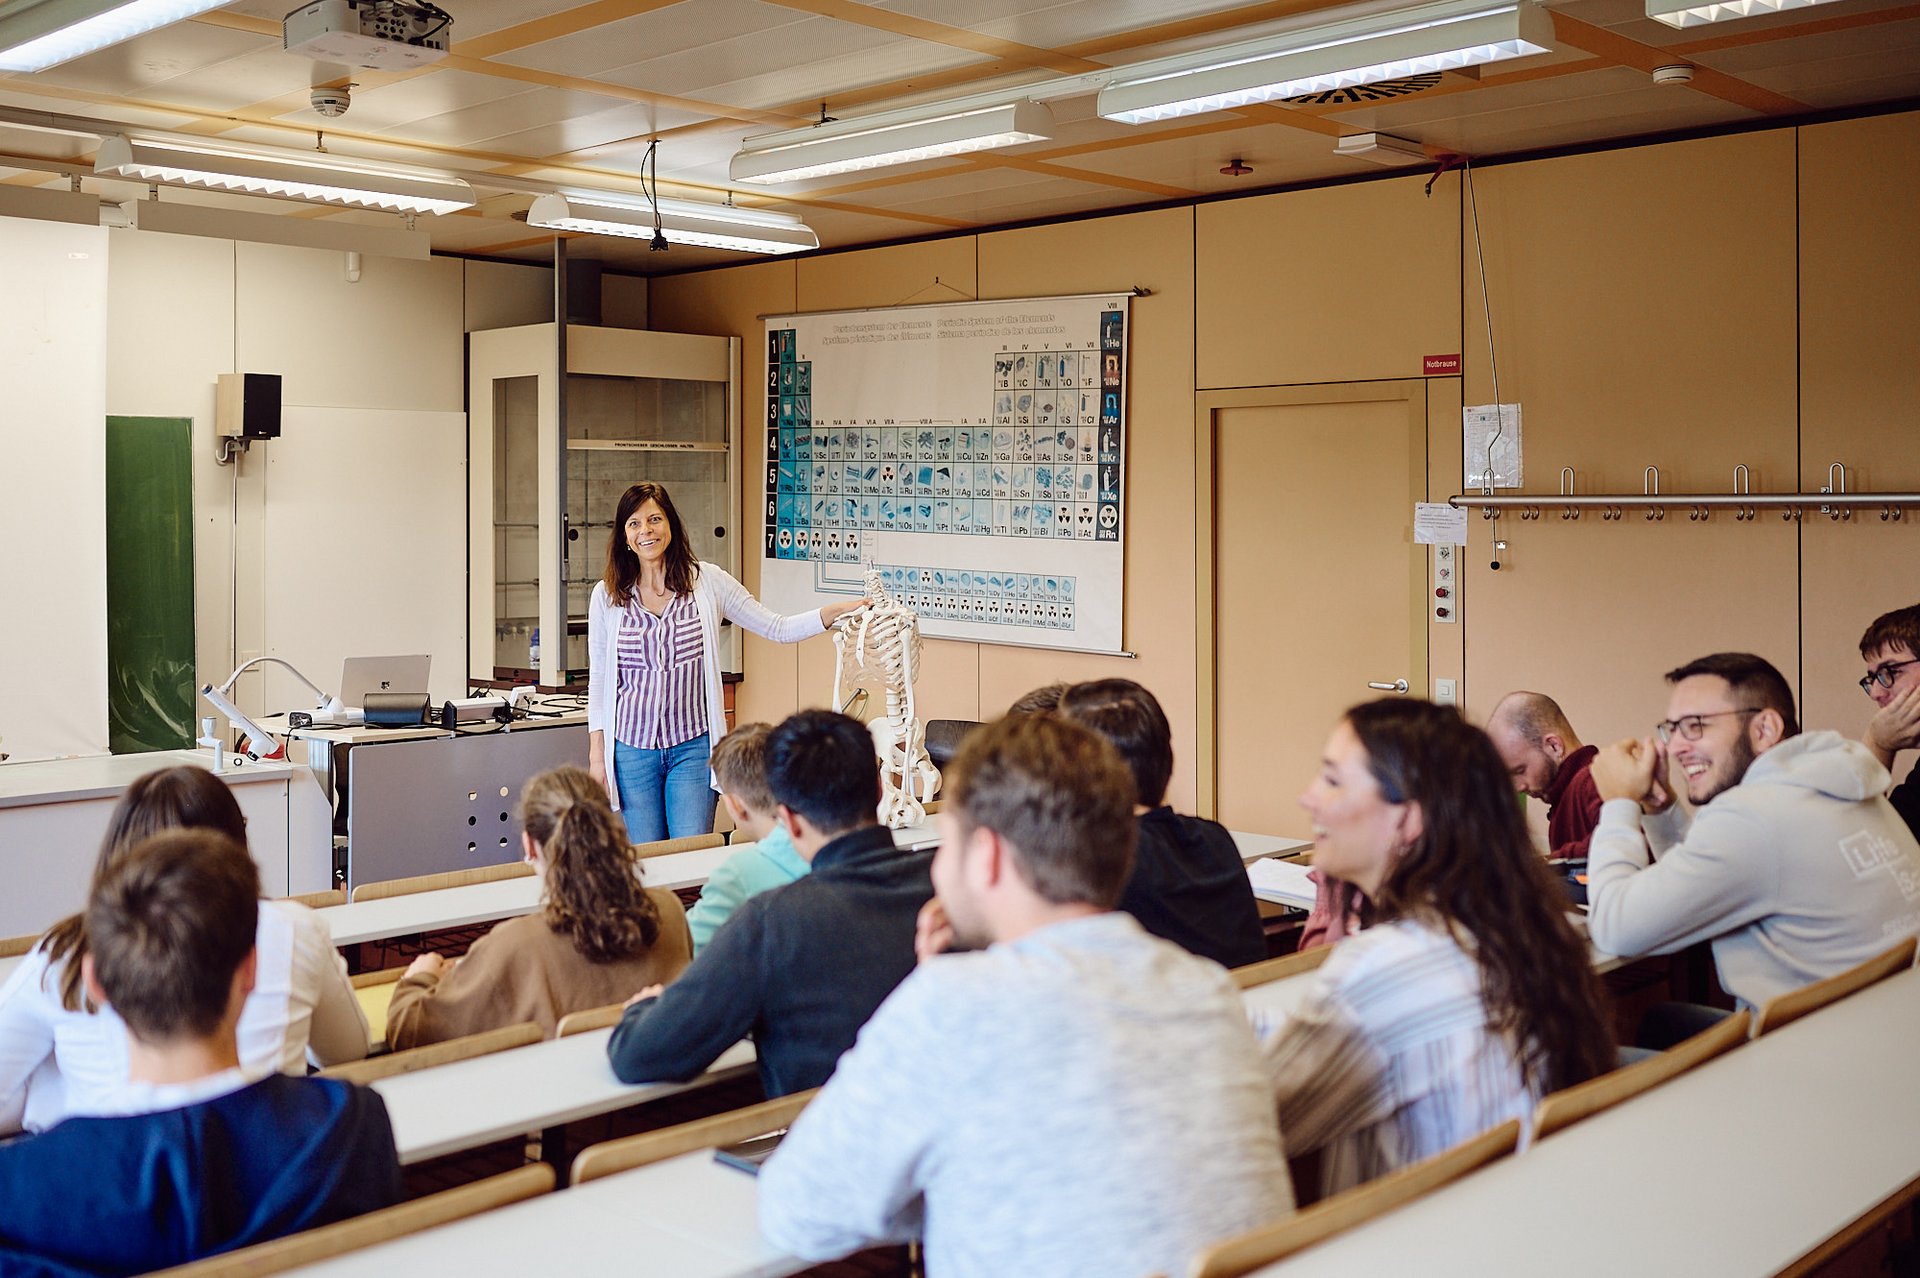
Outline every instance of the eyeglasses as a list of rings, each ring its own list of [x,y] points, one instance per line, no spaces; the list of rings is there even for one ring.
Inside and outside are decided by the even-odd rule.
[[[1869,671],[1858,683],[1863,692],[1871,693],[1871,686],[1876,683],[1883,688],[1891,688],[1896,680],[1898,671],[1920,662],[1920,657],[1904,661],[1888,662]]]
[[[1706,720],[1736,714],[1748,715],[1758,713],[1762,708],[1758,707],[1684,716],[1679,719],[1661,721],[1654,726],[1662,743],[1669,742],[1677,735],[1689,741],[1699,741],[1705,730]]]

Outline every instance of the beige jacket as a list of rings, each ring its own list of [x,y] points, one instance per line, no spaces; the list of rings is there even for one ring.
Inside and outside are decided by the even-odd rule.
[[[684,909],[674,892],[649,887],[661,924],[655,944],[644,952],[602,965],[585,959],[567,936],[551,928],[542,911],[501,922],[441,975],[410,975],[397,982],[388,1013],[386,1036],[395,1051],[531,1020],[550,1036],[561,1016],[623,1001],[647,985],[672,982],[690,962],[692,946]]]

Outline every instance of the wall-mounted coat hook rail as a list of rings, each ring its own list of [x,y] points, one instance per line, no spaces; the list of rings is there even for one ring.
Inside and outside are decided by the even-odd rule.
[[[1920,506],[1920,492],[1777,493],[1773,494],[1743,492],[1698,494],[1652,494],[1570,495],[1556,496],[1545,494],[1488,497],[1479,493],[1450,496],[1449,504],[1464,509],[1480,509],[1491,518],[1502,510],[1549,508],[1567,510],[1600,509],[1606,519],[1620,519],[1625,508],[1661,509],[1671,504],[1683,504],[1705,511],[1720,509],[1744,510],[1749,520],[1759,508],[1783,510],[1783,518],[1794,519],[1804,510],[1833,508],[1828,513],[1878,506],[1882,509],[1882,519],[1900,521],[1906,508]]]

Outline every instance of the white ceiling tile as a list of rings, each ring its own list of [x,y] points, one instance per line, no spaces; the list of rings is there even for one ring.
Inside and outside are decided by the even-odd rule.
[[[33,80],[77,89],[128,96],[169,96],[159,90],[174,79],[269,49],[266,38],[250,33],[183,21],[40,72]]]

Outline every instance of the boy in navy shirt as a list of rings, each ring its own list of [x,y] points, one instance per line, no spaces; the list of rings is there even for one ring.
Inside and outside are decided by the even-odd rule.
[[[256,867],[244,849],[223,834],[196,829],[164,832],[146,840],[96,883],[85,915],[91,950],[82,968],[89,997],[112,1006],[128,1027],[129,1082],[127,1113],[70,1118],[47,1132],[0,1148],[0,1273],[118,1275],[163,1268],[340,1220],[398,1202],[402,1186],[385,1106],[374,1092],[329,1080],[247,1076],[239,1065],[234,1029],[255,976],[254,940],[260,887]]]

